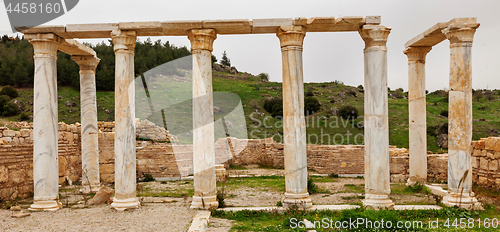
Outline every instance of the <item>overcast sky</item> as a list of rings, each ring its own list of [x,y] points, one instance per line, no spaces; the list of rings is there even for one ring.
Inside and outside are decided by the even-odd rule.
[[[388,79],[390,89],[403,87],[406,92],[408,88],[407,75],[407,57],[403,54],[404,44],[409,40],[439,22],[445,22],[457,17],[476,17],[481,25],[475,34],[472,54],[473,66],[473,88],[500,89],[500,42],[500,22],[499,18],[500,0],[480,0],[476,1],[456,0],[386,0],[382,1],[368,0],[347,0],[299,1],[295,0],[277,1],[262,0],[242,1],[238,0],[226,1],[189,0],[179,1],[124,0],[114,1],[81,0],[76,7],[64,15],[44,25],[53,25],[141,21],[225,19],[292,18],[299,17],[356,16],[381,15],[382,24],[393,28],[388,40]],[[303,54],[305,82],[327,82],[339,80],[347,84],[356,86],[363,83],[363,51],[364,43],[357,32],[329,33],[308,33],[305,38]],[[278,38],[272,34],[266,35],[219,35],[214,44],[213,54],[220,60],[225,49],[232,65],[237,67],[239,71],[245,71],[255,74],[263,72],[269,73],[271,81],[281,81],[281,58]],[[426,74],[426,88],[431,91],[449,87],[449,41],[443,41],[427,55]],[[0,34],[11,34],[7,13],[3,9],[0,13]],[[162,39],[178,46],[190,46],[187,37],[156,37],[151,40]],[[99,39],[87,42],[98,43]],[[0,0],[3,8],[4,3]]]

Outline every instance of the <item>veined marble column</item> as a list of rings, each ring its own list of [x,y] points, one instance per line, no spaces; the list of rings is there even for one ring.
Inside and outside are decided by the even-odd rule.
[[[24,38],[29,39],[33,46],[34,50],[35,73],[34,76],[34,114],[33,135],[34,145],[33,168],[34,196],[34,203],[30,206],[30,210],[56,210],[63,207],[58,199],[58,135],[58,110],[57,87],[57,70],[56,65],[58,44],[59,38],[53,34],[26,34]]]
[[[312,203],[308,193],[307,184],[307,171],[306,130],[304,112],[304,95],[302,54],[303,42],[305,35],[305,28],[301,26],[281,26],[276,33],[279,39],[282,53],[283,91],[284,151],[285,183],[286,188],[285,197],[282,202],[284,207],[291,207],[308,208],[312,207]]]
[[[386,44],[391,28],[380,25],[364,25],[359,32],[365,43],[364,56],[365,95],[364,104],[364,123],[365,127],[364,131],[365,151],[365,199],[363,203],[366,208],[383,209],[391,208],[395,205],[389,197],[390,191],[389,145],[388,120],[387,72],[387,49]]]
[[[425,61],[426,55],[433,47],[408,47],[404,52],[408,57],[408,63],[409,67],[408,72],[408,80],[409,90],[408,94],[409,104],[409,148],[410,152],[409,157],[409,176],[408,183],[412,185],[418,182],[423,183],[427,183],[427,142],[426,119],[426,104],[425,81]]]
[[[451,25],[442,31],[450,42],[450,79],[449,102],[449,126],[448,149],[448,182],[449,194],[443,198],[443,203],[447,206],[457,206],[461,208],[474,209],[481,207],[472,191],[472,169],[470,155],[471,155],[472,125],[472,70],[471,53],[474,33],[480,24],[471,24]]]
[[[95,70],[100,60],[99,58],[92,56],[72,56],[72,59],[80,66],[80,84],[81,106],[81,129],[82,165],[82,191],[85,193],[94,192],[98,191],[100,186],[99,169],[98,135],[96,93]]]
[[[135,31],[122,31],[118,30],[111,33],[116,58],[115,67],[115,142],[114,146],[115,154],[115,195],[114,200],[111,206],[117,210],[121,211],[127,209],[138,208],[139,202],[136,196],[136,147],[135,124],[135,96],[134,61],[134,52],[136,41],[136,35]]]
[[[216,31],[212,29],[193,29],[189,32],[188,37],[191,42],[191,47],[193,62],[193,159],[194,181],[194,194],[191,208],[196,208],[205,209],[218,207],[218,202],[216,198],[215,150],[214,141],[215,132],[214,127],[213,102],[212,77],[211,56],[213,49],[213,43],[217,36]]]

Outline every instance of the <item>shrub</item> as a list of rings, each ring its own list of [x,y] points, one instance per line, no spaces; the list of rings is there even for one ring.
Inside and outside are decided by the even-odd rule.
[[[314,96],[314,94],[312,88],[309,88],[305,94],[305,97],[310,97]]]
[[[10,102],[3,106],[3,110],[2,115],[5,116],[11,116],[19,114],[19,109],[17,104]]]
[[[142,178],[141,182],[148,182],[155,181],[155,179],[152,175],[147,173],[143,173],[143,180]]]
[[[274,99],[266,100],[264,103],[264,109],[268,112],[274,117],[283,116],[283,100],[280,98],[276,98]]]
[[[310,194],[317,193],[318,191],[317,187],[314,183],[312,178],[308,178],[307,183],[307,187],[309,195]]]
[[[394,96],[399,99],[403,98],[403,92],[402,88],[398,88],[400,89],[396,89],[394,93]]]
[[[19,96],[18,92],[14,87],[10,86],[6,86],[0,91],[0,95],[6,95],[10,97],[11,98],[15,98]]]
[[[344,106],[340,107],[339,111],[339,115],[341,118],[348,119],[356,119],[358,116],[358,112],[357,108],[354,107],[349,105]]]
[[[356,92],[352,90],[349,90],[347,93],[347,94],[352,96],[355,97],[357,96]]]
[[[20,116],[20,121],[28,121],[30,119],[29,114],[28,112],[23,112]]]
[[[266,82],[269,81],[269,75],[266,73],[261,73],[258,75],[261,80]]]
[[[328,176],[331,178],[338,178],[339,176],[339,175],[334,173],[330,173]]]
[[[218,207],[221,208],[225,208],[226,206],[224,199],[224,193],[218,192],[216,195],[218,203],[219,203]]]
[[[479,90],[477,91],[475,91],[475,93],[473,95],[474,100],[479,101],[483,96],[483,91]]]
[[[357,88],[361,90],[363,90],[363,88],[364,90],[363,85],[358,85]]]
[[[448,110],[442,110],[440,113],[441,116],[448,117]]]
[[[305,97],[304,100],[304,112],[305,116],[307,116],[314,113],[319,111],[321,107],[320,103],[318,99],[314,97]]]

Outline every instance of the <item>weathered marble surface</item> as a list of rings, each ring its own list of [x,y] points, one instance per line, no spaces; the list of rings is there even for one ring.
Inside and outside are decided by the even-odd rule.
[[[313,206],[307,190],[307,169],[306,138],[306,130],[304,112],[304,98],[303,75],[302,48],[303,42],[306,32],[304,27],[300,26],[282,26],[277,32],[281,47],[282,54],[283,82],[283,103],[284,139],[285,183],[286,188],[285,197],[282,203],[284,207],[290,207],[297,206],[303,208],[309,208]]]
[[[425,79],[425,61],[426,55],[433,47],[409,47],[404,52],[408,57],[408,63],[409,67],[408,72],[408,79],[409,119],[409,174],[408,184],[415,184],[416,182],[423,183],[427,183],[427,141],[426,106]]]
[[[95,70],[100,60],[93,56],[72,56],[72,58],[80,67],[80,85],[81,107],[81,121],[82,167],[82,191],[87,193],[91,191],[94,192],[98,191],[100,186],[99,169],[98,131],[97,122],[96,84],[95,79]]]
[[[378,209],[385,208],[391,208],[395,205],[389,198],[390,189],[389,156],[388,110],[387,83],[387,49],[386,44],[391,28],[380,25],[366,25],[358,31],[365,43],[364,56],[365,84],[364,115],[365,167],[365,191],[366,195],[363,204],[368,208]]]
[[[212,29],[194,29],[189,32],[188,37],[191,42],[191,48],[193,60],[193,159],[194,181],[194,194],[191,208],[196,208],[205,209],[218,207],[218,202],[216,198],[215,150],[214,139],[214,132],[213,98],[212,81],[211,52],[213,49],[213,43],[216,38],[216,32]]]
[[[139,207],[139,202],[136,196],[136,148],[135,125],[135,98],[134,67],[134,53],[136,36],[134,31],[112,31],[112,36],[116,58],[115,67],[115,163],[115,197],[111,206],[118,210],[122,210]]]
[[[58,117],[57,86],[57,69],[56,65],[58,42],[59,38],[53,34],[33,34],[27,37],[33,45],[34,49],[35,74],[34,75],[34,117],[33,132],[34,146],[33,169],[34,193],[34,202],[30,207],[31,210],[58,210],[61,206],[58,200]]]
[[[442,31],[450,42],[450,80],[449,103],[449,126],[448,149],[449,158],[448,161],[448,180],[449,194],[443,198],[443,204],[450,206],[457,206],[463,208],[471,208],[478,209],[480,206],[472,191],[472,169],[471,160],[472,120],[472,68],[471,53],[474,33],[479,26],[476,22],[472,24],[453,24]]]

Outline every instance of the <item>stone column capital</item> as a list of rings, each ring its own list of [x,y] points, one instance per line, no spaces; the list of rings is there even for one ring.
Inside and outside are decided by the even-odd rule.
[[[446,28],[442,30],[442,32],[450,42],[450,47],[461,46],[472,46],[473,40],[474,35],[476,30],[479,26],[481,24],[477,23],[472,23],[474,24],[452,24]]]
[[[424,47],[408,47],[404,50],[404,54],[406,54],[409,62],[414,62],[425,63],[425,61],[427,53],[431,51],[432,47],[428,46]]]
[[[100,59],[94,56],[89,56],[76,55],[72,56],[72,58],[79,66],[81,71],[86,70],[95,71],[96,67],[100,61]]]
[[[188,33],[188,39],[190,40],[191,44],[191,50],[192,52],[196,50],[207,50],[211,52],[213,51],[213,43],[216,38],[217,38],[217,34],[215,30],[213,29],[191,29]]]
[[[130,31],[114,30],[111,32],[111,36],[113,43],[115,52],[122,51],[129,51],[134,52],[137,36],[135,31]]]
[[[36,57],[53,57],[57,58],[57,53],[59,42],[61,42],[62,38],[61,38],[56,35],[51,33],[46,33],[48,34],[25,34],[24,37],[25,39],[29,40],[32,45],[33,45],[35,58]]]
[[[363,27],[359,29],[359,33],[364,41],[365,43],[365,49],[369,49],[386,50],[386,43],[391,30],[391,29],[392,28],[381,25],[364,25]]]
[[[305,27],[299,26],[280,26],[277,31],[276,34],[280,41],[280,45],[282,49],[282,50],[288,47],[298,47],[301,49],[303,45],[303,41],[306,34],[306,30]]]

